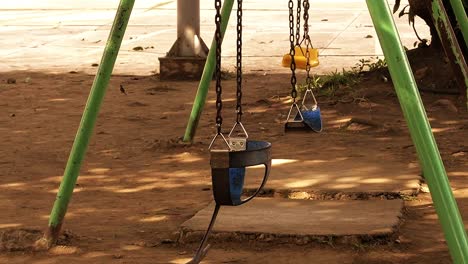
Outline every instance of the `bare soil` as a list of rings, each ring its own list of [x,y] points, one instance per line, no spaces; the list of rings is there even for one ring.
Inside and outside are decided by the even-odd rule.
[[[32,252],[27,246],[45,228],[94,76],[77,73],[62,74],[23,72],[0,73],[0,250],[0,263],[183,263],[190,259],[198,244],[176,244],[178,226],[212,201],[207,146],[214,133],[214,92],[211,88],[194,145],[181,143],[198,82],[162,82],[152,76],[113,76],[88,151],[63,228],[64,232],[58,246],[47,252]],[[430,196],[424,185],[418,197],[405,197],[405,217],[397,239],[384,244],[365,243],[344,246],[331,243],[314,243],[303,245],[250,241],[242,243],[226,242],[214,244],[204,263],[452,263]],[[318,96],[324,120],[324,133],[309,135],[316,143],[316,150],[333,148],[333,141],[361,153],[369,148],[383,150],[394,158],[418,162],[393,86],[377,74],[363,76],[357,87],[343,87],[336,92],[334,97]],[[438,95],[422,92],[422,96],[463,217],[468,220],[468,114],[454,95]],[[251,137],[274,142],[283,136],[282,122],[288,109],[289,77],[284,75],[245,76],[245,106],[244,123]],[[233,79],[224,81],[224,109],[226,130],[233,124],[235,109],[235,83]],[[16,83],[7,83],[9,78],[15,79]],[[119,90],[122,84],[126,94]]]

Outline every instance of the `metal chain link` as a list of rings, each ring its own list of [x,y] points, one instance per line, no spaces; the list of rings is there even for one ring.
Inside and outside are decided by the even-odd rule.
[[[303,4],[304,10],[304,27],[303,38],[305,42],[306,46],[306,55],[305,53],[306,61],[306,71],[307,75],[306,80],[307,88],[310,89],[311,87],[311,82],[312,80],[310,74],[311,67],[310,62],[310,48],[312,48],[311,43],[309,32],[309,27],[308,23],[309,17],[309,9],[310,7],[309,0],[304,0]]]
[[[215,33],[216,49],[216,73],[215,71],[216,79],[216,108],[217,110],[216,117],[217,135],[221,134],[221,129],[223,120],[222,115],[222,96],[221,98],[222,93],[221,80],[221,44],[222,40],[221,35],[221,0],[215,0],[215,4],[216,14],[215,19],[216,29]]]
[[[296,45],[298,45],[299,46],[301,42],[300,37],[300,30],[301,22],[300,24],[301,12],[301,0],[297,0],[297,9],[296,20],[297,18],[296,25]]]
[[[289,0],[288,4],[289,12],[289,21],[290,37],[289,35],[290,43],[290,51],[291,63],[290,68],[292,73],[291,76],[291,84],[292,88],[291,92],[291,96],[293,99],[294,103],[295,103],[297,95],[296,86],[297,80],[295,74],[296,67],[295,60],[295,47],[294,26],[294,4],[293,0]]]
[[[242,6],[243,0],[237,0],[238,4],[237,13],[237,53],[236,65],[237,71],[237,93],[236,91],[237,101],[236,109],[237,115],[236,122],[239,123],[241,122],[242,114],[243,114],[242,109],[242,20],[243,10]]]
[[[309,0],[304,0],[303,6],[304,8],[304,20],[308,19],[304,23],[304,38],[307,32],[307,36],[309,36],[309,40],[311,48],[313,48],[313,45],[310,39],[309,28],[309,22],[308,24],[309,16],[310,4]]]

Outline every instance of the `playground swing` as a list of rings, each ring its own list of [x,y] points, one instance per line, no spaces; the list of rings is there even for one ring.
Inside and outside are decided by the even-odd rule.
[[[295,72],[297,64],[295,60],[297,56],[295,56],[298,37],[298,27],[296,31],[296,46],[295,48],[294,39],[293,26],[294,22],[293,9],[293,1],[289,0],[289,9],[290,13],[289,17],[290,27],[290,54],[288,55],[291,60],[290,69],[291,67],[291,84],[292,88],[291,95],[293,102],[289,110],[286,121],[285,128],[286,131],[297,130],[306,130],[310,129],[315,132],[322,132],[322,122],[320,109],[318,103],[312,90],[312,78],[310,74],[311,66],[310,62],[311,54],[309,51],[312,46],[309,34],[308,20],[309,16],[308,12],[309,8],[309,0],[304,0],[303,4],[304,6],[304,33],[303,40],[306,46],[306,51],[305,55],[306,61],[306,74],[307,72],[306,83],[307,87],[302,99],[300,108],[296,101],[297,95],[297,90],[296,88],[297,80]],[[299,10],[297,14],[301,14]]]
[[[304,27],[304,35],[301,41],[300,36],[300,19],[302,10],[301,9],[301,0],[297,0],[296,24],[295,41],[294,50],[294,55],[289,54],[285,54],[282,59],[282,67],[289,67],[294,59],[297,68],[302,69],[306,69],[308,63],[310,67],[315,67],[319,65],[319,54],[318,50],[311,45],[305,48],[302,47],[302,43],[306,40],[306,34],[308,37],[308,25],[305,20]],[[289,11],[290,21],[289,25],[292,38],[291,40],[295,39],[294,38],[294,4],[291,0],[289,3]],[[304,20],[306,13],[308,17],[308,13],[310,6],[307,0],[304,3]],[[307,53],[310,55],[307,61]]]
[[[199,263],[207,253],[210,246],[206,244],[215,222],[221,206],[236,206],[241,205],[251,200],[258,195],[266,183],[268,178],[271,167],[271,143],[264,141],[256,141],[248,139],[248,135],[241,121],[242,115],[242,4],[242,0],[238,0],[237,23],[237,99],[236,111],[237,113],[236,121],[227,138],[222,133],[222,123],[223,119],[221,113],[222,108],[221,63],[221,14],[220,10],[221,6],[221,0],[215,0],[216,16],[216,30],[215,34],[216,48],[216,95],[217,93],[216,106],[217,111],[216,120],[217,132],[209,146],[211,156],[210,160],[212,179],[213,194],[215,202],[215,208],[206,232],[193,259],[187,263],[193,264]],[[264,165],[265,169],[262,181],[259,188],[255,191],[253,195],[243,199],[242,197],[245,174],[246,167]],[[215,149],[215,143],[219,138],[224,147],[220,149]]]
[[[429,186],[439,219],[454,263],[468,263],[468,240],[464,224],[436,143],[413,75],[389,5],[386,0],[367,0],[367,4],[384,53],[386,58],[391,76],[395,84],[395,89],[422,166],[426,180]],[[43,237],[35,242],[35,249],[48,249],[56,243],[61,230],[86,151],[112,72],[134,4],[134,0],[121,0],[113,24],[99,67],[92,86],[64,173],[49,219],[48,227]],[[247,202],[261,190],[266,181],[271,166],[270,149],[270,143],[262,141],[247,141],[247,134],[242,138],[235,138],[231,132],[229,138],[232,145],[235,140],[245,141],[246,151],[225,151],[221,153],[225,159],[216,160],[214,151],[212,152],[213,176],[218,163],[219,168],[240,169],[256,164],[264,164],[266,168],[264,179],[260,187],[253,196],[243,200],[236,194],[230,195],[230,188],[214,186],[213,190],[218,190],[223,194],[229,194],[228,202],[238,204]],[[209,233],[213,225],[222,201],[218,203],[218,194],[214,194],[217,204],[214,214],[196,257],[189,263],[199,263],[209,247],[204,247]],[[433,15],[441,16],[439,27],[451,27],[446,12],[438,12],[444,5],[435,0],[432,5],[436,11]],[[219,50],[216,50],[220,58],[220,0],[216,0],[217,14],[217,33],[216,37]],[[213,60],[210,55],[205,66],[204,76],[211,81]],[[199,112],[196,118],[190,119],[192,129],[187,131],[193,131],[199,119]],[[456,42],[456,38],[450,34],[445,38],[455,41],[447,41],[450,45]],[[206,94],[202,92],[196,99],[205,98]],[[207,89],[209,82],[204,82],[201,88]],[[220,78],[219,62],[216,78]],[[193,134],[186,133],[187,139],[191,139]],[[233,6],[226,5],[229,12]],[[218,134],[227,142],[218,129]],[[216,106],[221,111],[221,104]]]

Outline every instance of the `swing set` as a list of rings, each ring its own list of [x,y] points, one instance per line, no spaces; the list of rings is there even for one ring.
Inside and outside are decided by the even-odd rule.
[[[206,97],[208,87],[214,71],[212,66],[216,64],[216,134],[210,144],[210,160],[214,200],[216,205],[211,221],[198,249],[194,257],[189,263],[199,263],[206,254],[209,248],[206,244],[221,206],[239,206],[251,200],[261,191],[267,180],[271,166],[271,144],[266,141],[250,140],[242,120],[242,0],[238,0],[237,19],[237,87],[236,122],[227,137],[222,134],[222,122],[221,47],[234,0],[225,0],[221,7],[221,0],[215,0],[216,16],[216,32],[208,57],[189,121],[184,139],[192,141]],[[367,0],[367,5],[387,61],[388,67],[415,145],[434,203],[454,263],[468,263],[468,238],[443,164],[412,73],[388,4],[385,0]],[[50,248],[57,240],[79,172],[116,59],[130,16],[135,0],[121,0],[83,115],[49,220],[48,228],[43,238],[36,243],[38,247]],[[318,51],[312,47],[308,31],[309,0],[298,1],[296,31],[294,36],[294,0],[289,0],[290,46],[290,53],[283,57],[282,65],[291,67],[291,96],[293,100],[285,126],[286,130],[297,125],[319,132],[322,127],[319,108],[311,87],[310,68],[318,65]],[[248,198],[242,199],[243,184],[247,166],[263,165],[265,169],[262,182],[254,194]],[[307,90],[301,103],[296,102],[297,97],[295,67],[307,70]],[[304,7],[304,29],[302,41],[299,41],[301,6]],[[311,98],[311,103],[305,102],[307,97]],[[458,23],[468,23],[466,19]],[[460,4],[460,0],[451,0]],[[300,46],[304,42],[305,48]]]
[[[212,179],[212,186],[215,203],[215,208],[209,226],[193,259],[188,263],[192,264],[199,263],[207,253],[210,246],[206,244],[215,222],[221,206],[238,206],[248,202],[258,195],[263,188],[267,181],[271,167],[271,143],[264,141],[256,141],[248,139],[248,135],[242,123],[242,42],[242,6],[243,0],[238,0],[237,17],[237,40],[236,44],[237,48],[236,64],[237,70],[236,115],[236,122],[232,128],[227,138],[222,134],[222,102],[221,67],[221,49],[222,45],[221,34],[221,0],[215,0],[216,15],[215,19],[216,27],[215,35],[216,49],[216,69],[215,73],[216,79],[216,133],[209,146],[211,156],[210,160]],[[265,171],[260,187],[250,197],[243,199],[242,198],[246,167],[257,165],[264,165]],[[216,144],[217,139],[221,142],[220,146]]]
[[[215,19],[216,29],[215,33],[216,53],[216,65],[215,69],[216,83],[216,133],[209,146],[211,157],[210,162],[212,174],[212,185],[215,207],[209,226],[194,257],[188,264],[199,263],[207,253],[210,247],[207,243],[210,234],[214,225],[221,206],[239,206],[251,200],[258,195],[266,184],[271,168],[271,143],[264,141],[256,141],[248,140],[248,135],[241,121],[242,117],[242,18],[243,10],[242,6],[243,0],[237,0],[237,24],[236,28],[237,38],[236,47],[237,45],[236,63],[237,75],[236,82],[237,86],[236,97],[236,121],[226,139],[222,132],[222,114],[221,55],[222,44],[221,35],[221,0],[215,0],[216,15]],[[298,0],[296,32],[296,46],[294,42],[294,27],[293,0],[289,0],[290,43],[291,47],[288,61],[292,72],[291,79],[292,90],[291,95],[293,101],[285,125],[286,132],[294,128],[302,129],[307,128],[319,133],[322,129],[320,110],[312,90],[310,73],[311,65],[311,55],[309,51],[313,49],[310,41],[308,22],[309,15],[308,11],[310,6],[309,0]],[[295,52],[298,47],[302,52],[301,42],[305,42],[306,47],[305,60],[305,69],[307,73],[307,87],[300,108],[296,102],[297,95],[295,70],[296,66],[295,59]],[[263,179],[254,194],[247,198],[242,199],[246,167],[264,164],[265,170]],[[304,13],[304,32],[303,41],[299,41],[300,32],[301,1],[303,1]],[[217,139],[221,139],[221,148],[214,148]],[[307,101],[308,96],[314,100],[310,106]],[[291,118],[293,110],[297,110],[293,118]],[[318,65],[318,60],[313,64]],[[295,124],[300,124],[299,128]]]
[[[302,41],[300,38],[300,27],[301,5],[301,0],[298,0],[296,16],[296,31],[294,37],[294,4],[293,0],[289,0],[288,4],[289,10],[289,25],[290,33],[289,37],[290,43],[290,53],[284,56],[282,61],[283,67],[287,62],[291,70],[291,97],[293,101],[287,116],[285,126],[285,131],[298,130],[311,130],[317,132],[322,132],[322,120],[319,106],[312,89],[312,78],[310,72],[312,67],[318,66],[318,50],[313,48],[309,33],[309,11],[310,5],[308,0],[303,0],[304,14],[304,24]],[[297,97],[297,78],[295,72],[296,68],[302,68],[303,65],[306,72],[306,90],[299,106],[296,101]],[[305,42],[305,55],[304,50],[300,45]]]

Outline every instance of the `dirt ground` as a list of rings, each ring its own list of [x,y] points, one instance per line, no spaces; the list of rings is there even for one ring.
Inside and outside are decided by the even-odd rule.
[[[180,144],[198,82],[161,82],[153,76],[113,76],[97,124],[64,225],[64,232],[57,247],[48,252],[19,251],[12,236],[33,240],[47,225],[47,221],[94,76],[77,73],[60,74],[29,72],[0,73],[0,218],[1,246],[0,263],[185,263],[192,255],[198,244],[179,245],[175,242],[179,226],[212,200],[207,146],[214,132],[214,93],[212,88],[193,146]],[[214,244],[204,263],[451,263],[447,247],[432,204],[431,197],[423,185],[422,192],[416,197],[405,197],[405,217],[397,239],[384,245],[362,244],[348,246],[328,244],[291,245],[251,241],[242,243],[228,242]],[[335,142],[348,147],[350,151],[364,152],[368,149],[380,149],[395,158],[418,162],[397,99],[390,82],[384,82],[380,75],[362,76],[362,82],[354,88],[342,88],[332,97],[322,95],[318,97],[323,114],[324,130],[321,134],[309,134],[318,151],[333,148]],[[423,93],[423,97],[438,144],[465,222],[468,218],[468,115],[455,96]],[[245,108],[244,123],[251,137],[270,141],[273,145],[283,134],[282,120],[288,109],[289,77],[284,75],[245,75]],[[224,107],[226,130],[233,124],[235,82],[231,79],[224,82]],[[344,126],[350,118],[360,118],[373,121],[377,126],[358,125]],[[15,78],[16,84],[7,84],[7,78]],[[127,94],[118,91],[121,83]],[[23,230],[28,236],[20,235],[18,230]]]

